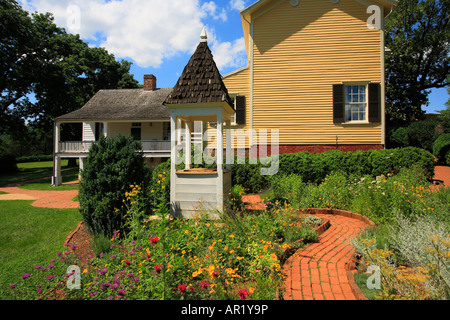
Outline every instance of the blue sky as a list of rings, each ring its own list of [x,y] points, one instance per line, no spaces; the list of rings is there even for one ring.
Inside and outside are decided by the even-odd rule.
[[[125,59],[134,63],[130,71],[141,84],[144,74],[153,74],[157,77],[158,87],[173,87],[199,42],[199,37],[203,27],[207,29],[209,45],[222,75],[246,66],[247,61],[239,11],[257,0],[62,0],[19,0],[27,11],[53,12],[56,24],[73,33],[79,33],[82,39],[91,45],[104,47],[118,59]],[[433,90],[430,96],[430,105],[426,110],[431,113],[444,109],[449,96],[445,88]]]

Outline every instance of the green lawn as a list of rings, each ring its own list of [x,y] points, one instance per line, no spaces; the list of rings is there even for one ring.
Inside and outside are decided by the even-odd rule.
[[[49,161],[50,162],[41,162],[19,163],[18,165],[19,171],[0,175],[0,188],[10,184],[23,182],[25,181],[45,178],[53,175],[53,162]],[[72,190],[77,189],[77,187],[69,186],[58,187],[58,188],[51,187],[51,179],[47,179],[41,181],[35,182],[21,186],[21,188],[32,190]],[[78,172],[78,168],[67,167],[68,160],[62,160],[62,166],[63,182],[69,182],[77,179]]]
[[[8,285],[20,279],[20,276],[30,271],[37,264],[46,264],[50,260],[55,258],[57,252],[63,250],[63,245],[67,237],[76,227],[82,219],[78,209],[56,209],[36,208],[31,206],[29,201],[0,201],[0,259],[1,263],[0,272],[0,284]]]

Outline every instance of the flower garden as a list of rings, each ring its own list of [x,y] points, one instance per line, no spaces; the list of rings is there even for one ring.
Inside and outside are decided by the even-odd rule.
[[[156,168],[147,182],[142,184],[135,183],[121,184],[120,199],[109,201],[105,216],[98,211],[88,219],[83,212],[84,222],[91,230],[101,230],[101,222],[112,232],[93,232],[96,255],[83,265],[77,259],[71,246],[65,248],[49,262],[39,262],[18,280],[0,288],[0,296],[4,299],[144,300],[266,300],[283,299],[283,264],[290,255],[307,244],[319,240],[314,227],[321,223],[318,217],[301,214],[301,208],[337,208],[359,213],[373,220],[378,227],[369,229],[351,241],[360,257],[359,268],[362,276],[369,265],[378,266],[381,276],[381,289],[374,291],[373,299],[448,299],[450,295],[450,252],[449,211],[450,189],[430,190],[429,167],[416,165],[401,168],[395,165],[397,159],[390,159],[391,167],[371,166],[377,174],[340,170],[323,171],[323,179],[312,181],[306,172],[290,172],[282,163],[293,163],[280,158],[280,174],[263,179],[254,173],[259,171],[249,165],[236,168],[236,176],[229,202],[219,220],[210,220],[199,202],[197,218],[188,220],[170,217],[167,194],[171,184],[167,176],[168,162]],[[241,198],[245,191],[254,193],[257,188],[266,204],[266,209],[257,212],[246,210]],[[69,266],[79,266],[79,274],[67,272]],[[74,284],[79,275],[79,286],[71,290],[66,287],[68,283]],[[80,184],[80,204],[86,195],[82,189],[89,189]],[[88,162],[85,175],[90,174]]]

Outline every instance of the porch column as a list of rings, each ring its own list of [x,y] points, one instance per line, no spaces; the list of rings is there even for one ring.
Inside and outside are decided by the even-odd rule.
[[[232,157],[231,142],[231,122],[232,121],[228,120],[226,122],[226,170],[231,170]]]
[[[185,169],[187,170],[191,169],[191,121],[185,121],[185,135],[186,133],[185,141],[186,145],[185,143]]]
[[[62,185],[62,181],[61,166],[61,159],[59,156],[55,156],[54,159],[54,172],[55,174],[53,183],[55,187]]]
[[[85,162],[86,158],[84,157],[79,157],[79,174],[78,179],[81,180],[81,171],[85,170],[84,169]]]
[[[61,123],[57,122],[55,122],[54,129],[54,139],[55,147],[54,149],[55,153],[59,153],[60,151],[60,141]]]
[[[106,139],[108,135],[108,124],[107,122],[103,122],[103,134]]]

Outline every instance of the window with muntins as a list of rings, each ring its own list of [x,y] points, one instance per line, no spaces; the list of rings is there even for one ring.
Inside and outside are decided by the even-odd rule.
[[[367,85],[346,85],[345,88],[345,122],[367,122]]]

